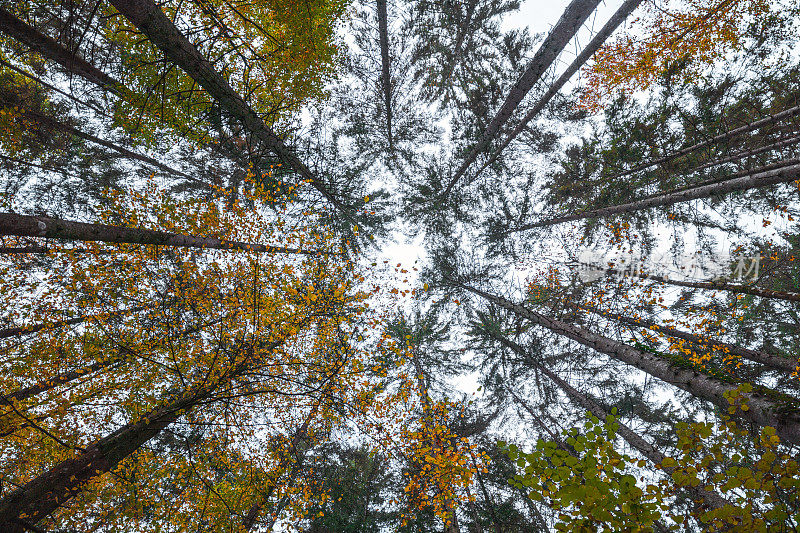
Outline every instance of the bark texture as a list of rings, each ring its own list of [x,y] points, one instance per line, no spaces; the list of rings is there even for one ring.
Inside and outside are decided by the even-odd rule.
[[[523,74],[510,91],[501,107],[492,119],[479,139],[472,148],[459,168],[443,191],[441,196],[446,197],[451,191],[453,187],[479,155],[497,135],[500,129],[508,120],[526,95],[552,64],[600,2],[596,0],[573,0],[568,6],[556,24],[540,47]]]
[[[377,8],[379,28],[379,38],[381,53],[381,65],[382,69],[381,74],[382,88],[386,113],[388,142],[390,150],[393,150],[392,121],[391,92],[390,63],[389,49],[388,26],[387,4],[386,0],[377,0]]]
[[[559,78],[555,81],[544,95],[538,100],[534,106],[494,152],[486,163],[482,166],[481,171],[495,162],[501,153],[521,132],[525,130],[530,122],[537,117],[550,101],[572,77],[599,49],[612,34],[643,0],[626,0],[603,27],[586,46]]]
[[[56,329],[72,325],[79,324],[97,317],[98,316],[85,315],[70,319],[46,323],[42,323],[25,326],[5,328],[0,330],[0,339],[30,334],[38,332],[47,329]],[[138,306],[109,313],[103,316],[111,317],[152,309],[156,305],[148,305],[146,306]]]
[[[607,269],[606,273],[617,275],[629,275],[642,279],[651,280],[670,285],[689,288],[719,291],[717,290],[727,291],[739,294],[747,294],[760,297],[795,302],[800,302],[800,293],[770,290],[750,285],[734,284],[723,281],[686,281],[676,280],[653,274],[649,274],[641,272],[623,272],[613,269]]]
[[[134,25],[156,46],[164,52],[165,56],[183,70],[217,101],[222,109],[233,119],[241,124],[245,130],[252,133],[262,144],[273,152],[290,168],[306,180],[351,221],[352,217],[343,205],[279,137],[271,129],[255,111],[228,83],[201,54],[198,50],[152,0],[110,0],[111,4]]]
[[[587,305],[581,304],[574,307],[585,310],[630,326],[648,329],[675,338],[686,340],[696,344],[709,345],[754,362],[785,372],[793,373],[799,364],[795,361],[759,350],[753,350],[730,344],[713,340],[706,337],[669,326],[659,324],[655,321],[617,314]]]
[[[654,207],[660,207],[729,193],[770,186],[783,183],[788,183],[800,179],[800,164],[793,164],[770,170],[750,173],[746,175],[727,180],[668,193],[623,204],[605,207],[549,219],[543,221],[527,224],[512,229],[507,232],[512,233],[579,220],[634,212]]]
[[[551,331],[641,370],[665,382],[673,385],[697,397],[709,401],[726,411],[730,405],[724,394],[738,391],[736,385],[699,372],[695,369],[680,365],[668,359],[594,333],[561,320],[550,318],[500,297],[485,292],[467,285],[457,284],[462,288],[479,296],[490,302]],[[784,441],[800,444],[800,412],[792,405],[781,405],[782,400],[776,400],[763,394],[753,392],[741,394],[749,407],[741,416],[759,427],[772,426]]]
[[[307,251],[291,248],[224,240],[214,237],[205,237],[179,234],[154,230],[69,221],[41,216],[29,216],[10,213],[0,213],[0,235],[10,235],[26,237],[39,237],[71,240],[183,247],[206,249],[233,250],[266,253],[316,254],[316,252]]]
[[[745,125],[712,137],[706,140],[684,148],[662,157],[635,166],[630,169],[616,174],[610,177],[609,180],[613,180],[661,164],[668,162],[708,146],[712,146],[722,141],[728,140],[737,136],[754,130],[792,116],[800,112],[800,106],[796,106]]]
[[[0,31],[20,42],[49,59],[54,61],[69,72],[88,80],[114,92],[120,90],[117,82],[109,76],[95,67],[77,54],[72,52],[52,38],[43,34],[0,6]]]
[[[609,414],[596,402],[573,387],[544,365],[534,365],[561,389],[576,403],[591,413],[600,420],[604,420]],[[617,420],[618,428],[617,433],[632,447],[637,450],[655,465],[660,465],[666,457],[661,451],[619,420]],[[694,498],[702,500],[710,509],[716,509],[732,504],[719,494],[702,489],[686,487]],[[519,355],[526,356],[526,351],[522,346],[487,328],[486,331],[496,339]],[[667,467],[661,467],[670,476],[675,468]]]

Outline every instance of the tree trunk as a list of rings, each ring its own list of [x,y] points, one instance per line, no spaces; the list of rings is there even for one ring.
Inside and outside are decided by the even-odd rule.
[[[414,367],[417,381],[424,407],[423,420],[427,425],[427,419],[432,410],[427,383],[426,375],[419,359],[416,349],[411,349],[411,357]],[[449,499],[444,502],[445,508],[448,512],[450,516],[450,523],[445,522],[444,533],[459,533],[460,531],[453,503]],[[435,447],[432,439],[429,444],[432,450]]]
[[[492,119],[479,139],[474,145],[457,171],[441,194],[445,198],[451,191],[456,182],[462,177],[468,168],[498,133],[500,129],[508,120],[526,95],[546,71],[578,31],[589,16],[597,7],[599,0],[572,0],[560,18],[538,50],[521,77],[510,91],[500,109]]]
[[[99,370],[113,366],[121,362],[124,359],[120,356],[108,359],[104,361],[98,361],[91,365],[79,369],[64,373],[34,385],[16,391],[4,396],[0,397],[0,403],[13,406],[13,402],[23,401],[34,396],[53,389],[57,387],[93,373]]]
[[[214,98],[230,117],[237,121],[271,150],[289,167],[310,183],[350,221],[354,222],[353,218],[341,203],[295,154],[284,143],[257,114],[200,53],[196,47],[182,34],[174,24],[152,0],[110,0],[111,4],[155,45],[164,52],[168,60],[176,64]]]
[[[164,164],[151,157],[137,153],[117,144],[82,131],[68,124],[59,121],[53,118],[37,112],[29,110],[21,111],[21,116],[27,121],[34,122],[42,126],[67,133],[112,150],[129,159],[140,161],[167,173],[172,174],[202,185],[208,188],[208,184],[188,174]]]
[[[84,78],[113,92],[118,92],[119,84],[109,76],[98,69],[78,55],[70,51],[65,47],[53,39],[41,33],[0,6],[0,31],[22,43],[43,56],[54,61],[66,70],[71,73]]]
[[[633,366],[649,374],[688,392],[696,397],[709,401],[726,411],[730,405],[724,393],[738,392],[735,385],[701,373],[694,369],[681,366],[665,358],[627,345],[557,319],[553,319],[497,296],[485,292],[467,285],[456,285],[557,334],[566,337],[626,364]],[[757,426],[770,426],[775,428],[778,434],[783,440],[796,444],[800,443],[800,411],[780,404],[788,399],[782,397],[777,400],[757,392],[741,393],[749,408],[740,415]]]
[[[453,48],[453,60],[447,65],[445,70],[442,75],[442,84],[437,94],[441,95],[444,90],[445,85],[447,84],[463,54],[463,44],[469,31],[473,15],[480,0],[467,0],[468,4],[464,20],[456,29],[457,32],[456,41]]]
[[[10,235],[26,237],[39,237],[72,240],[183,247],[204,249],[237,250],[262,253],[278,253],[314,255],[321,252],[308,251],[291,248],[224,240],[214,237],[201,237],[154,230],[68,221],[47,217],[19,215],[11,213],[0,213],[0,235]]]
[[[599,49],[617,28],[633,11],[644,0],[626,0],[603,27],[556,81],[552,84],[548,90],[536,103],[523,119],[511,132],[489,159],[481,168],[480,173],[496,161],[500,154],[527,126],[547,105],[550,101],[571,78]]]
[[[67,459],[0,499],[0,530],[12,532],[22,531],[17,520],[22,520],[34,524],[51,513],[81,491],[84,484],[90,480],[113,469],[123,460],[177,419],[183,411],[191,408],[203,399],[204,394],[192,393],[183,396],[168,404],[151,411],[138,421],[127,425],[90,445],[76,457]]]
[[[381,52],[381,59],[382,71],[381,76],[384,101],[386,112],[388,142],[390,152],[394,149],[393,142],[392,127],[391,88],[389,47],[388,36],[388,25],[387,4],[386,0],[377,0],[377,7],[379,31],[379,37]]]
[[[707,338],[700,335],[684,331],[668,326],[659,324],[655,321],[617,314],[588,305],[574,303],[574,307],[635,327],[648,329],[672,337],[687,340],[695,344],[708,345],[757,363],[782,371],[792,373],[796,370],[798,363],[787,358],[761,351],[753,350]]]
[[[613,269],[604,269],[608,274],[621,276],[625,275],[632,276],[642,279],[651,280],[670,285],[690,288],[719,291],[727,291],[739,294],[747,294],[766,298],[796,302],[800,302],[800,293],[793,293],[781,291],[777,291],[746,285],[728,283],[723,281],[699,282],[674,280],[663,276],[638,272],[633,273],[629,272],[623,272]]]
[[[777,141],[771,144],[748,150],[737,152],[728,156],[708,162],[698,167],[693,169],[693,171],[698,171],[731,162],[738,161],[756,155],[796,144],[800,141],[800,135],[798,135]]]
[[[0,64],[20,74],[50,90],[58,93],[79,105],[91,109],[98,114],[107,118],[111,118],[109,115],[99,108],[81,99],[46,82],[40,78],[29,73],[1,59],[0,60]]]
[[[218,381],[211,383],[205,382],[195,390],[186,392],[172,401],[150,411],[136,422],[128,424],[91,444],[75,457],[63,461],[0,499],[0,531],[20,532],[19,520],[34,524],[51,513],[81,491],[84,484],[90,480],[112,470],[124,459],[135,452],[145,443],[157,435],[185,412],[206,400],[223,384],[247,371],[253,364],[253,347],[242,348],[240,361],[221,375]],[[264,347],[262,351],[272,351],[285,341],[277,340]]]
[[[741,134],[749,132],[764,126],[792,116],[800,112],[800,106],[796,106],[758,120],[743,126],[715,136],[696,144],[684,148],[665,156],[635,166],[628,170],[616,174],[610,177],[609,180],[614,180],[657,165],[668,162],[695,151],[708,146],[712,146],[721,141],[729,140]]]
[[[0,339],[31,334],[47,329],[56,329],[71,325],[79,324],[91,319],[98,318],[103,315],[108,318],[137,312],[154,308],[158,305],[148,305],[144,306],[138,306],[111,312],[100,315],[85,315],[70,319],[47,323],[42,323],[25,326],[15,327],[0,329]]]
[[[627,203],[586,211],[533,223],[527,224],[511,229],[506,233],[511,233],[573,221],[634,212],[654,207],[667,206],[675,204],[714,196],[784,183],[789,183],[800,178],[800,163],[771,170],[760,172],[755,172],[739,177],[675,192],[669,192],[655,197],[647,198]]]
[[[580,392],[544,365],[533,363],[536,367],[560,388],[576,403],[590,412],[600,420],[605,420],[609,413],[593,400]],[[657,448],[649,443],[637,433],[617,419],[618,428],[617,433],[632,447],[638,451],[655,465],[661,465],[666,456]],[[703,488],[694,488],[688,487],[687,489],[695,499],[700,499],[711,509],[718,509],[727,505],[733,505],[720,495],[715,492],[707,491]],[[483,329],[501,343],[523,357],[527,356],[527,352],[523,347],[489,328]],[[670,476],[676,468],[661,467]]]
[[[295,461],[288,476],[288,484],[293,483],[302,467],[303,461],[305,457],[305,453],[298,452],[297,448],[301,441],[307,438],[308,434],[308,428],[319,407],[320,403],[316,403],[303,423],[297,430],[293,436],[290,447],[295,456]],[[250,531],[254,526],[264,504],[268,503],[269,500],[276,487],[277,479],[276,482],[271,484],[261,502],[255,503],[244,518],[242,524],[244,531]],[[271,531],[275,521],[283,508],[289,500],[284,496],[282,505],[276,508],[276,512],[266,531]],[[283,456],[279,465],[281,467],[286,456]]]

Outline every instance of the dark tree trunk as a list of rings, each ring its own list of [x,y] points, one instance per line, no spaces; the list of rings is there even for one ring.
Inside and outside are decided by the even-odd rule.
[[[453,58],[451,62],[447,64],[446,68],[442,75],[442,84],[438,92],[441,95],[461,58],[463,51],[464,42],[469,31],[473,16],[479,0],[468,0],[467,10],[465,16],[464,21],[459,24],[456,30],[457,34],[455,43],[453,47]]]
[[[565,71],[551,86],[545,94],[541,97],[518,125],[512,131],[481,168],[481,172],[497,160],[500,154],[527,126],[547,105],[550,101],[581,67],[594,55],[610,36],[627,18],[643,0],[626,0],[603,27],[586,46]]]
[[[711,167],[720,165],[731,162],[738,161],[756,155],[790,146],[800,142],[800,135],[796,135],[788,138],[782,139],[773,143],[754,149],[746,150],[735,153],[728,156],[711,161],[693,169],[693,171],[700,171]]]
[[[290,446],[291,451],[295,458],[294,464],[288,475],[288,483],[292,484],[301,470],[305,456],[305,452],[301,453],[298,449],[299,444],[308,437],[308,428],[320,405],[318,402],[312,409],[301,426],[294,433]],[[242,526],[245,531],[249,531],[253,528],[260,513],[264,505],[268,503],[276,487],[277,479],[275,482],[270,484],[261,502],[254,504],[250,509],[242,521]],[[285,495],[276,507],[275,517],[271,521],[267,531],[271,531],[277,517],[288,502],[288,498]],[[281,462],[287,457],[283,456]]]
[[[0,531],[20,532],[19,519],[33,524],[50,514],[82,490],[83,485],[90,480],[112,470],[124,459],[134,453],[145,443],[157,435],[183,414],[209,398],[224,384],[245,372],[253,365],[253,347],[243,348],[240,354],[241,360],[220,376],[219,380],[213,383],[206,383],[194,390],[186,392],[168,403],[152,410],[136,422],[127,425],[91,444],[75,457],[63,461],[0,499]],[[263,347],[264,352],[273,350],[284,342],[280,340]]]
[[[502,126],[506,123],[523,99],[535,84],[547,70],[577,32],[599,3],[599,0],[572,0],[531,61],[524,73],[510,91],[500,109],[492,119],[479,139],[473,146],[463,162],[440,195],[445,198],[450,192],[455,184],[464,174],[468,168],[496,136]]]
[[[599,309],[590,305],[576,304],[575,307],[635,327],[648,329],[672,337],[690,341],[695,344],[710,346],[721,349],[729,353],[772,368],[786,372],[793,373],[796,369],[798,362],[780,356],[757,350],[753,350],[707,338],[700,335],[684,331],[665,325],[661,325],[654,321],[622,315]]]
[[[743,126],[715,136],[696,144],[681,149],[665,156],[635,166],[628,170],[616,174],[607,179],[614,180],[651,167],[668,162],[708,146],[712,146],[722,141],[726,141],[744,133],[749,132],[764,126],[792,116],[800,112],[800,106],[796,106],[763,118]]]
[[[79,324],[91,319],[98,318],[96,315],[83,315],[75,318],[47,323],[42,323],[25,326],[15,327],[0,329],[0,339],[31,334],[47,329],[56,329],[72,325]],[[137,312],[154,308],[157,305],[148,305],[146,306],[138,306],[111,312],[104,315],[108,318]]]
[[[12,532],[20,531],[18,519],[34,524],[51,513],[81,491],[86,482],[113,469],[124,459],[138,450],[140,446],[157,435],[180,416],[182,412],[191,408],[204,398],[201,394],[187,394],[166,405],[153,410],[136,422],[123,427],[111,434],[95,442],[74,458],[65,460],[7,495],[0,500],[0,530]]]
[[[615,275],[628,275],[647,280],[651,280],[670,285],[689,288],[719,291],[726,291],[741,294],[747,294],[760,297],[795,302],[800,302],[800,293],[793,293],[781,291],[776,291],[752,286],[737,284],[733,284],[722,281],[699,282],[674,280],[666,277],[654,274],[623,272],[613,269],[609,269],[605,272]]]
[[[102,110],[95,106],[81,99],[46,82],[40,78],[29,73],[1,59],[0,60],[0,64],[24,76],[50,90],[56,92],[69,99],[81,106],[91,109],[98,114],[107,118],[111,117]]]
[[[26,110],[22,114],[25,120],[34,122],[44,127],[64,132],[112,150],[129,159],[140,161],[167,173],[172,174],[202,185],[208,188],[208,184],[188,174],[164,164],[148,156],[137,153],[115,143],[100,138],[80,130],[75,127],[34,111]]]
[[[310,183],[349,220],[354,221],[345,207],[277,135],[271,129],[200,53],[196,47],[182,34],[174,24],[152,0],[110,0],[111,4],[155,45],[164,52],[167,58],[182,69],[219,103],[228,115],[243,126],[245,130],[253,134],[266,147],[271,150],[289,167]]]
[[[45,57],[54,61],[66,70],[71,73],[84,78],[113,92],[117,92],[120,88],[117,82],[94,66],[53,39],[43,34],[16,17],[11,13],[0,7],[0,32],[5,34],[19,41]]]
[[[688,368],[676,364],[665,358],[594,333],[557,319],[550,318],[500,297],[485,292],[467,285],[456,285],[557,334],[566,337],[626,364],[633,366],[649,374],[686,391],[698,398],[706,400],[726,411],[730,405],[724,393],[737,393],[737,386]],[[755,425],[760,427],[769,426],[774,427],[783,440],[796,444],[800,443],[800,411],[782,408],[772,398],[758,392],[742,393],[743,400],[747,402],[749,409],[740,415]]]
[[[215,237],[202,237],[145,229],[67,221],[48,217],[28,216],[9,213],[0,213],[0,235],[12,235],[16,236],[54,238],[69,240],[168,246],[206,249],[235,250],[263,253],[316,254],[317,252],[259,244],[223,240]]]
[[[593,400],[580,392],[544,365],[534,363],[536,367],[560,388],[576,403],[591,413],[600,420],[605,420],[609,413]],[[648,442],[637,433],[617,419],[618,429],[618,434],[632,447],[637,450],[655,465],[661,465],[666,456],[657,448]],[[733,505],[720,495],[715,492],[710,492],[702,488],[692,488],[687,488],[694,498],[703,500],[710,509],[718,509],[728,505]],[[528,359],[526,350],[520,345],[501,335],[490,328],[483,329],[501,343],[518,354]],[[670,476],[675,468],[663,467],[664,471]]]
[[[800,178],[800,164],[791,165],[761,172],[752,172],[744,176],[673,192],[669,192],[656,196],[622,204],[595,209],[524,225],[511,229],[506,233],[511,233],[573,221],[634,212],[655,207],[668,206],[679,203],[730,193],[765,187],[783,183],[790,183]]]
[[[388,142],[390,151],[394,149],[392,131],[391,85],[388,29],[387,0],[377,0],[377,8],[379,28],[379,37],[381,53],[381,64],[382,68],[381,75],[384,102],[386,113]]]

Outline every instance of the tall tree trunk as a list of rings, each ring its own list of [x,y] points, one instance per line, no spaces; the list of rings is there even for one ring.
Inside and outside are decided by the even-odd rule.
[[[52,91],[62,95],[79,105],[91,109],[98,114],[107,118],[112,118],[107,113],[94,105],[81,99],[70,93],[62,90],[46,82],[40,78],[29,73],[1,59],[0,60],[0,65],[10,69]]]
[[[501,128],[508,120],[526,95],[552,64],[561,52],[578,31],[589,16],[597,7],[599,0],[572,0],[531,61],[523,74],[510,91],[503,104],[465,158],[463,162],[441,194],[442,198],[446,197],[451,191],[456,182],[462,177],[468,168],[495,137]]]
[[[685,185],[669,191],[668,192],[673,194],[692,189],[724,182],[737,178],[748,176],[755,173],[761,173],[797,165],[800,164],[800,159],[796,158],[783,160],[759,167],[750,169],[741,170],[728,175],[719,176]],[[645,199],[662,196],[665,193],[659,192],[641,198]]]
[[[237,250],[262,253],[306,254],[310,255],[326,253],[260,244],[224,240],[214,237],[201,237],[154,230],[68,221],[48,217],[20,215],[11,213],[0,213],[0,235],[12,235],[16,236],[54,238],[69,240],[90,241],[183,247],[204,249]]]
[[[716,166],[744,159],[756,155],[796,144],[800,141],[800,135],[797,135],[779,140],[771,144],[752,149],[740,151],[725,157],[710,161],[703,164],[686,170],[685,172],[698,172]],[[758,171],[768,170],[796,163],[799,160],[785,160],[780,162],[755,169],[747,169],[722,177],[707,180],[688,185],[672,191],[675,192],[712,183],[718,183],[725,180],[746,175]],[[588,181],[586,185],[605,185],[613,182],[619,177],[615,176],[609,177],[601,177],[597,179]],[[657,180],[652,180],[645,182],[638,182],[635,186],[640,187],[657,183]],[[567,189],[567,186],[562,186],[561,189]]]
[[[591,413],[600,420],[605,420],[608,414],[602,407],[593,400],[580,392],[544,365],[533,363],[537,368],[560,388],[576,403]],[[638,451],[655,465],[661,465],[666,456],[659,450],[622,422],[617,420],[618,428],[617,433],[632,447]],[[707,491],[703,488],[690,488],[686,488],[695,499],[700,499],[711,509],[718,509],[728,505],[733,505],[718,493]],[[505,346],[521,356],[529,359],[527,352],[522,346],[500,334],[490,327],[486,327],[484,330]],[[676,468],[662,467],[669,476]]]
[[[494,152],[478,173],[483,171],[496,161],[501,153],[527,126],[547,105],[550,101],[583,65],[587,61],[594,55],[610,36],[627,18],[643,0],[626,0],[597,34],[592,39],[558,79],[553,83],[545,94],[538,100],[534,106]]]
[[[626,364],[630,365],[690,393],[698,398],[706,400],[725,410],[730,406],[724,394],[738,392],[736,386],[700,372],[674,363],[665,358],[597,334],[557,319],[550,318],[500,297],[485,292],[468,285],[457,283],[456,285],[483,298],[488,301],[559,335],[566,337]],[[800,443],[800,410],[783,408],[770,397],[757,392],[741,393],[749,408],[741,416],[757,426],[773,426],[783,440],[796,444]]]
[[[541,532],[548,532],[549,530],[540,512],[533,506],[533,501],[523,489],[518,489],[531,511],[535,511],[535,515],[538,516],[538,521],[545,525],[541,527]],[[525,402],[509,389],[507,390],[521,406],[541,425],[538,417],[526,402]],[[564,443],[560,438],[557,437],[552,440],[561,448],[577,458],[576,451]],[[653,525],[655,529],[658,533],[666,533],[670,530],[660,521],[656,520]],[[622,426],[621,422],[619,425]]]
[[[68,72],[84,78],[113,92],[118,92],[120,86],[117,82],[94,66],[53,39],[43,34],[16,17],[11,13],[0,7],[0,32],[5,34],[19,41],[45,57],[54,61]]]
[[[179,66],[211,96],[231,118],[238,122],[278,156],[285,164],[313,186],[350,221],[355,222],[348,211],[330,191],[269,127],[247,103],[214,68],[209,62],[152,0],[109,0],[112,5],[166,55],[167,59]]]
[[[13,402],[23,401],[39,394],[52,390],[59,386],[96,372],[99,370],[113,366],[123,361],[122,355],[102,361],[98,361],[86,367],[64,373],[31,386],[15,391],[4,396],[0,397],[0,403],[7,405],[13,405]]]
[[[152,410],[138,421],[127,425],[88,446],[83,452],[71,459],[67,459],[0,499],[0,529],[14,533],[23,531],[19,523],[20,519],[33,524],[50,514],[82,490],[82,485],[92,479],[113,469],[123,460],[177,419],[181,413],[193,407],[204,398],[205,394],[189,393],[161,407]]]
[[[183,414],[209,398],[222,385],[251,368],[254,358],[253,347],[241,349],[239,361],[212,383],[205,382],[195,390],[187,391],[173,400],[153,409],[134,423],[128,424],[91,444],[75,457],[63,461],[0,499],[0,530],[16,533],[22,531],[20,521],[34,524],[51,513],[81,491],[86,482],[112,470],[122,461],[176,420]],[[267,351],[273,350],[282,344],[284,340],[277,340],[260,350]]]
[[[771,170],[760,172],[752,172],[747,175],[715,183],[700,186],[675,192],[669,192],[656,196],[627,203],[595,209],[524,225],[508,230],[507,233],[521,232],[530,229],[549,226],[566,222],[634,212],[654,207],[667,206],[679,203],[735,192],[765,187],[777,184],[792,182],[800,178],[800,163]]]
[[[82,131],[75,127],[34,111],[27,110],[22,112],[21,116],[27,121],[33,122],[45,127],[64,132],[112,150],[129,159],[136,160],[147,164],[167,173],[172,174],[202,185],[208,188],[208,184],[186,173],[164,164],[151,157],[135,152],[117,144]]]
[[[445,70],[442,75],[442,84],[437,92],[439,96],[444,92],[445,86],[448,82],[461,58],[463,51],[463,45],[470,28],[474,12],[480,0],[467,0],[468,4],[463,23],[458,24],[456,31],[456,41],[453,47],[453,60],[446,65]]]
[[[795,106],[785,110],[758,120],[740,127],[715,136],[662,157],[635,166],[625,171],[612,175],[608,180],[614,180],[651,167],[668,162],[708,146],[712,146],[722,141],[728,140],[744,133],[752,131],[761,127],[795,115],[800,112],[800,106]]]
[[[70,73],[81,77],[88,81],[121,97],[125,96],[126,90],[123,85],[87,61],[73,53],[56,41],[33,28],[0,8],[0,31],[31,47],[46,57],[56,62]],[[233,161],[244,169],[248,169],[248,164],[242,160],[238,149],[224,136],[216,143],[206,144],[206,147]],[[109,117],[107,113],[88,103],[83,101],[0,59],[0,63],[41,84],[46,87],[63,95],[81,105],[89,107],[102,116]]]
[[[496,513],[494,501],[487,489],[481,472],[476,463],[474,456],[471,457],[474,466],[479,487],[483,495],[485,501],[489,509],[493,524],[495,533],[502,533],[502,525],[499,520]]]
[[[761,351],[744,348],[739,346],[717,341],[706,337],[669,326],[659,324],[655,321],[623,315],[600,309],[590,305],[580,304],[567,304],[577,308],[635,327],[648,329],[672,337],[690,341],[695,344],[711,346],[717,349],[781,371],[792,373],[797,369],[798,362],[787,358]]]
[[[157,304],[152,305],[138,306],[125,309],[114,311],[100,315],[84,315],[70,319],[46,323],[41,323],[25,326],[5,328],[0,330],[0,339],[31,334],[47,329],[56,329],[85,322],[102,316],[108,318],[134,313],[154,308]]]
[[[383,96],[386,113],[388,142],[390,151],[394,149],[392,131],[391,85],[388,28],[387,0],[377,0],[377,7],[379,31],[379,38],[381,53],[381,64],[382,68],[381,75]]]
[[[765,289],[749,285],[733,284],[723,281],[681,281],[654,274],[650,274],[642,272],[624,272],[614,269],[604,269],[609,275],[626,276],[631,276],[647,280],[651,280],[670,285],[689,288],[719,291],[726,291],[738,294],[747,294],[772,299],[796,302],[800,302],[800,293],[795,293]]]
[[[800,142],[800,135],[782,139],[773,143],[753,149],[736,152],[728,156],[711,161],[693,169],[693,171],[698,171],[731,162],[738,161],[756,155],[786,147],[796,144]]]

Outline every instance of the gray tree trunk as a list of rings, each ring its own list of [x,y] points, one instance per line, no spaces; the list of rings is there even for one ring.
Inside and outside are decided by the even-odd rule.
[[[576,389],[544,365],[534,365],[561,389],[576,403],[591,413],[600,420],[604,420],[609,415],[599,404]],[[666,456],[657,448],[648,442],[637,433],[617,419],[618,429],[618,434],[632,447],[638,451],[655,465],[661,465]],[[719,494],[707,491],[703,488],[687,488],[694,498],[702,499],[710,509],[716,509],[732,504]],[[490,335],[521,356],[526,356],[527,352],[523,347],[489,328],[484,328]],[[664,471],[670,476],[675,468],[663,467]]]
[[[461,165],[442,192],[440,197],[446,197],[451,191],[456,182],[462,177],[468,168],[496,136],[501,128],[508,120],[526,95],[552,64],[600,2],[596,0],[572,0],[560,18],[538,50],[521,77],[510,91],[503,104],[465,158]]]
[[[91,81],[113,92],[117,92],[120,88],[117,82],[94,66],[53,39],[45,35],[16,17],[11,13],[0,7],[0,31],[24,44],[45,57],[54,61],[67,71]]]
[[[686,147],[665,156],[635,166],[630,169],[616,174],[607,179],[614,180],[657,165],[668,162],[695,151],[708,146],[712,146],[722,141],[728,140],[737,136],[754,130],[792,116],[800,112],[800,106],[796,106],[763,118],[748,124],[721,134],[717,135],[699,143]]]
[[[273,152],[289,167],[310,183],[316,189],[350,221],[355,222],[348,211],[328,189],[278,136],[272,130],[201,54],[197,48],[183,35],[175,25],[152,0],[110,0],[111,4],[155,45],[164,52],[167,58],[182,69],[219,103],[222,109]]]
[[[767,171],[755,172],[739,177],[675,192],[669,192],[656,196],[627,203],[595,209],[524,225],[511,229],[506,233],[511,233],[573,221],[591,218],[596,218],[633,212],[655,207],[667,206],[688,201],[779,184],[792,182],[800,178],[800,164],[794,164]]]
[[[388,142],[390,151],[394,149],[393,143],[392,128],[391,86],[388,26],[387,4],[386,0],[377,0],[377,8],[379,28],[379,38],[381,53],[381,63],[382,69],[381,73],[382,89],[386,113]]]
[[[263,253],[277,253],[314,255],[318,252],[246,242],[229,241],[213,237],[201,237],[154,230],[69,221],[41,216],[29,216],[10,213],[0,213],[0,235],[12,235],[16,236],[54,238],[69,240],[89,241],[183,247],[206,249],[235,250]]]
[[[730,405],[724,394],[737,392],[737,386],[683,366],[679,366],[665,358],[627,345],[557,319],[550,318],[500,297],[485,292],[467,285],[457,284],[458,286],[557,334],[568,338],[624,363],[635,367],[649,374],[716,405],[726,411]],[[742,393],[743,400],[747,402],[749,409],[740,415],[759,427],[772,426],[784,441],[800,444],[800,410],[783,407],[774,399],[758,392]]]
[[[713,340],[704,336],[677,329],[673,327],[659,324],[655,321],[622,315],[599,309],[589,305],[575,304],[574,307],[635,327],[648,329],[672,337],[687,340],[695,344],[710,345],[746,359],[785,372],[794,373],[799,362],[758,350],[753,350],[730,344]]]
[[[479,173],[495,162],[501,153],[527,126],[533,119],[537,117],[550,101],[581,67],[594,55],[610,36],[627,18],[643,0],[626,0],[597,34],[592,39],[558,79],[552,84],[548,90],[536,103],[523,119],[511,132],[503,142],[494,152],[482,167]]]
[[[747,294],[772,299],[796,302],[800,302],[800,293],[793,293],[782,291],[776,291],[748,285],[734,284],[723,281],[683,281],[667,278],[663,276],[638,272],[633,273],[627,272],[623,272],[613,269],[606,269],[607,274],[633,276],[642,279],[656,281],[660,283],[689,288],[720,291],[719,290],[731,292],[739,294]]]

